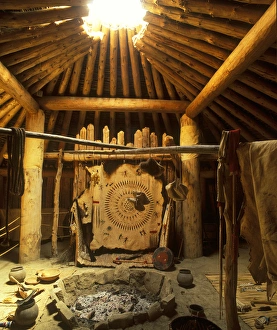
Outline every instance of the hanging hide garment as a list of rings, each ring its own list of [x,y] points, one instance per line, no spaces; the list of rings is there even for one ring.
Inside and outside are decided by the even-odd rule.
[[[160,165],[157,161],[152,158],[150,158],[146,161],[144,161],[139,164],[140,169],[145,172],[155,177],[156,178],[161,177],[164,172],[164,167]]]
[[[167,184],[165,188],[169,197],[170,198],[175,201],[183,201],[187,198],[188,190],[188,189],[184,184],[180,183],[178,179],[174,181],[168,184]]]
[[[23,160],[24,154],[25,134],[25,130],[21,128],[12,128],[13,136],[8,136],[7,140],[8,162],[7,188],[6,193],[6,205],[5,228],[6,233],[5,237],[1,243],[2,246],[9,246],[9,228],[8,230],[9,222],[8,216],[9,206],[9,197],[10,193],[15,195],[22,196],[24,192],[24,183]]]

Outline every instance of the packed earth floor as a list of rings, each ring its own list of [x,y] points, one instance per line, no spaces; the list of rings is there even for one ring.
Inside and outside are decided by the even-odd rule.
[[[126,329],[139,330],[167,330],[173,319],[180,316],[187,316],[191,315],[189,305],[196,304],[203,307],[206,318],[215,324],[223,330],[227,330],[224,305],[220,314],[219,305],[219,294],[206,276],[206,274],[219,274],[219,262],[218,253],[214,252],[208,256],[204,256],[196,259],[188,259],[180,260],[173,265],[169,270],[163,271],[152,269],[150,270],[161,273],[171,280],[171,285],[175,296],[176,306],[174,315],[170,316],[163,315],[153,322],[146,321],[142,324],[134,325]],[[6,254],[0,258],[0,281],[1,285],[0,300],[0,322],[4,322],[8,320],[9,315],[13,315],[16,308],[15,302],[18,298],[15,294],[17,290],[17,284],[11,284],[9,280],[9,273],[12,268],[18,265],[18,247]],[[43,291],[35,297],[36,302],[39,308],[39,313],[34,326],[30,329],[43,330],[69,329],[68,325],[65,324],[55,309],[51,309],[51,297],[49,292],[53,289],[53,283],[41,283],[36,285]],[[60,273],[60,279],[83,272],[84,272],[84,267],[77,267],[72,263],[57,264],[56,259],[51,257],[51,241],[41,245],[41,256],[40,260],[34,262],[30,262],[23,265],[28,277],[34,276],[39,270],[53,268],[58,268]],[[249,263],[249,251],[246,242],[240,244],[238,263],[238,273],[249,273],[247,266]],[[180,287],[177,281],[177,277],[179,270],[184,268],[191,270],[193,277],[193,286],[189,288]],[[252,329],[239,318],[240,324],[242,330],[247,330]],[[67,243],[65,242],[59,242],[59,250],[63,251]],[[85,267],[87,272],[92,269],[100,272],[102,268],[92,267]],[[18,327],[14,329],[22,329]]]

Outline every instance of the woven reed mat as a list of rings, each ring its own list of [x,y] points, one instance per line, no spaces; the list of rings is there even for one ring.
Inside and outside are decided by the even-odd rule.
[[[265,316],[270,318],[269,324],[263,326],[265,330],[277,330],[277,297],[273,296],[272,302],[276,303],[276,305],[256,304],[252,306],[250,301],[259,300],[267,301],[266,288],[266,282],[260,285],[256,284],[250,274],[238,274],[237,291],[237,296],[238,315],[245,323],[251,327],[251,329],[256,329],[255,324],[255,319],[261,316]],[[219,274],[206,274],[207,279],[208,279],[215,289],[219,292]],[[263,306],[270,306],[272,310],[268,311],[258,311],[258,309]],[[241,307],[246,310],[252,308],[248,311],[240,311]],[[223,296],[224,294],[224,274],[223,276]]]

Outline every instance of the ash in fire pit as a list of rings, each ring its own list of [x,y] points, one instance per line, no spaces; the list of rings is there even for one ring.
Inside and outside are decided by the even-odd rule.
[[[72,276],[56,282],[63,293],[63,301],[70,309],[74,316],[74,322],[80,326],[92,329],[111,329],[127,328],[133,325],[155,320],[164,314],[171,314],[175,308],[175,298],[170,281],[161,273],[146,270],[130,269],[124,265],[120,265],[113,269],[93,271],[94,270],[88,270],[81,274]]]
[[[76,317],[79,326],[90,325],[98,322],[107,320],[111,315],[132,312],[135,314],[145,314],[154,303],[160,300],[159,296],[150,293],[143,293],[139,290],[126,285],[121,285],[117,286],[111,285],[95,285],[94,290],[98,293],[87,295],[79,296],[71,308]]]

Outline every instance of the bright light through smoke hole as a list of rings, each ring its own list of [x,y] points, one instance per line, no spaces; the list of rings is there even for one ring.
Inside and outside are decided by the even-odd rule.
[[[89,13],[89,17],[86,18],[87,23],[94,25],[98,23],[111,28],[129,27],[132,28],[137,26],[143,23],[143,18],[146,12],[141,5],[140,0],[94,0],[89,6],[90,11]]]

